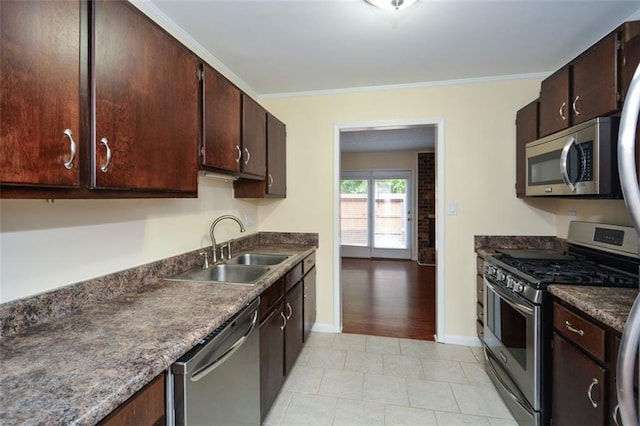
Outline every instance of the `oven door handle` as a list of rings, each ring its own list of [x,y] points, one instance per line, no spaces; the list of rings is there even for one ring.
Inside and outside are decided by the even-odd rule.
[[[495,286],[485,279],[485,282],[488,288],[499,296],[503,300],[513,308],[525,315],[530,316],[534,316],[534,309],[524,304],[511,300],[512,298],[505,292],[501,290]]]

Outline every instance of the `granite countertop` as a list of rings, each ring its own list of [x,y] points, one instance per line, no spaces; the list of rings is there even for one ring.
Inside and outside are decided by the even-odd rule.
[[[586,314],[619,332],[622,333],[630,310],[635,299],[638,295],[638,289],[591,286],[565,285],[554,285],[548,286],[548,291],[556,297],[573,306]]]
[[[98,422],[162,372],[194,345],[251,301],[305,257],[314,251],[316,247],[274,244],[257,246],[242,251],[254,251],[293,254],[286,261],[274,267],[253,286],[211,283],[153,280],[145,285],[111,299],[92,304],[75,313],[0,338],[0,424],[92,425]]]

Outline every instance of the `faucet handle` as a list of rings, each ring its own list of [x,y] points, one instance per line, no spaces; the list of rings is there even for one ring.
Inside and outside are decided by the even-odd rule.
[[[226,243],[227,251],[227,259],[231,259],[232,255],[232,247],[231,245],[234,240],[232,239]]]
[[[202,268],[204,269],[208,269],[209,267],[208,257],[208,253],[205,251],[198,253],[202,256],[204,256],[204,262]]]

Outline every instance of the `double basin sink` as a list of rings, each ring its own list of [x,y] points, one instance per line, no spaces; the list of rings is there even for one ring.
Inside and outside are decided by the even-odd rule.
[[[204,269],[200,267],[193,268],[168,278],[168,280],[186,281],[217,282],[251,285],[255,284],[261,277],[269,271],[269,267],[277,265],[283,262],[291,256],[290,255],[280,254],[245,253],[236,256],[224,262],[215,264],[208,268]]]

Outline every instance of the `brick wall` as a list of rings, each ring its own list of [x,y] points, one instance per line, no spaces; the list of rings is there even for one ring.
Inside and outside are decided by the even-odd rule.
[[[426,264],[435,264],[435,193],[436,189],[435,182],[435,153],[418,153],[418,198],[417,202],[418,210],[417,218],[418,262]]]

